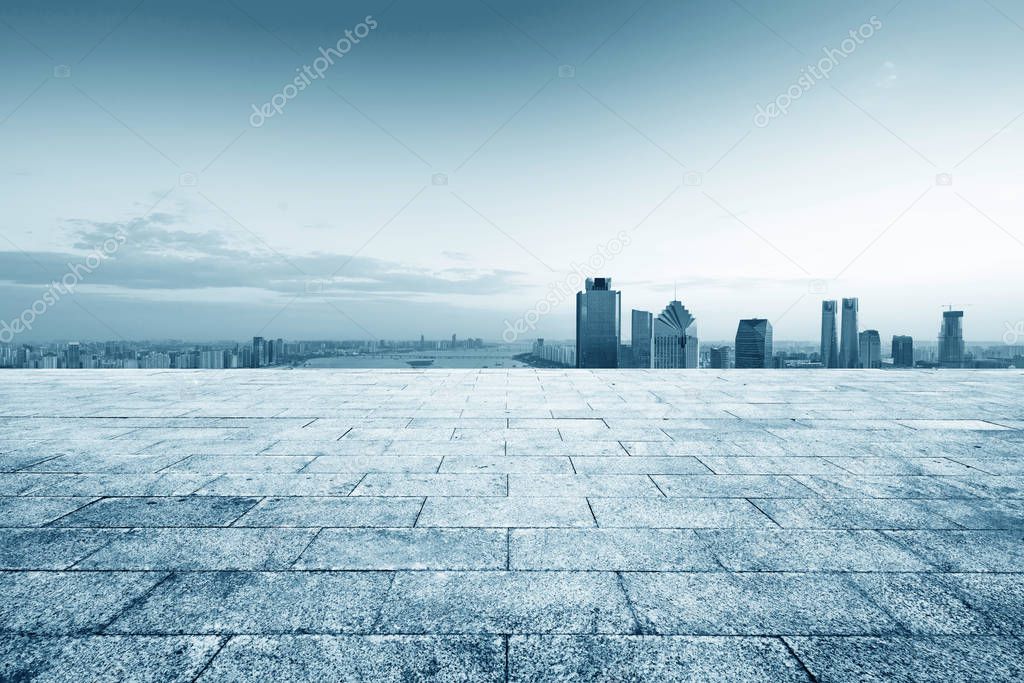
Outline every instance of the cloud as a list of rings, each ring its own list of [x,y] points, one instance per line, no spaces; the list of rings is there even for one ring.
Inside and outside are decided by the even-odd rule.
[[[881,65],[876,81],[876,86],[883,88],[891,88],[895,86],[898,80],[898,75],[896,65],[890,61],[886,61]]]

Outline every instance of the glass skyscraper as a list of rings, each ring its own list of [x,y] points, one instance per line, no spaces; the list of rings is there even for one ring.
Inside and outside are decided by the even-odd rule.
[[[639,368],[652,368],[654,344],[653,331],[653,316],[651,312],[633,309],[631,323],[631,345],[634,367]]]
[[[837,302],[833,300],[822,301],[821,339],[820,344],[820,352],[822,367],[827,368],[839,368],[839,351],[836,322],[837,318]]]
[[[909,368],[914,366],[913,345],[913,339],[909,336],[897,335],[892,337],[892,354],[894,367],[900,367]]]
[[[847,368],[860,368],[859,351],[859,339],[858,322],[859,300],[855,298],[843,298],[842,303],[842,321],[840,355],[840,367]]]
[[[611,278],[586,278],[585,291],[577,292],[576,307],[576,368],[617,368],[621,325],[621,293],[611,289]]]
[[[859,334],[859,352],[861,367],[868,369],[877,369],[881,368],[881,355],[880,336],[877,330],[866,330]]]
[[[962,327],[963,311],[950,310],[943,313],[943,320],[938,339],[939,366],[945,368],[964,368],[965,352],[965,346]]]
[[[768,368],[772,366],[773,344],[772,326],[767,319],[741,319],[737,330],[735,342],[735,365],[736,369],[749,368]]]
[[[696,318],[678,301],[671,301],[654,322],[654,347],[653,368],[697,368],[699,359],[699,343],[697,335]]]

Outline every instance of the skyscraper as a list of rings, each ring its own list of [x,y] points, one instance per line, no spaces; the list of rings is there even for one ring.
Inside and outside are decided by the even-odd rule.
[[[710,348],[709,357],[709,367],[715,369],[729,369],[732,365],[732,348],[727,346]]]
[[[631,323],[631,343],[634,367],[639,368],[652,368],[654,345],[653,328],[653,316],[651,312],[633,309]]]
[[[253,339],[252,346],[251,367],[256,368],[264,367],[267,363],[266,348],[264,338],[256,335]]]
[[[843,298],[842,303],[842,321],[840,355],[840,368],[860,368],[859,355],[859,343],[858,320],[859,300],[855,298]]]
[[[735,365],[736,369],[747,368],[771,368],[773,349],[772,326],[767,319],[742,319],[738,326],[735,342]]]
[[[839,353],[836,324],[837,304],[835,300],[822,301],[822,315],[820,349],[822,368],[839,368]]]
[[[908,336],[897,335],[892,337],[892,354],[894,367],[901,367],[908,368],[914,366],[913,343],[912,337]]]
[[[881,368],[881,355],[880,336],[877,330],[866,330],[859,334],[859,355],[862,368],[871,369],[877,369]]]
[[[611,289],[611,278],[586,278],[585,291],[577,293],[576,306],[576,368],[618,368],[618,353],[620,341],[621,317],[621,293]]]
[[[962,327],[963,311],[948,310],[943,313],[943,320],[938,339],[938,357],[940,368],[964,368],[965,352],[965,347]]]
[[[70,369],[76,369],[81,368],[81,361],[80,346],[79,342],[72,342],[68,344],[66,356],[66,367]]]
[[[696,319],[680,302],[675,300],[670,302],[654,322],[653,329],[654,342],[653,361],[653,368],[697,368],[699,359],[699,343],[697,335]]]

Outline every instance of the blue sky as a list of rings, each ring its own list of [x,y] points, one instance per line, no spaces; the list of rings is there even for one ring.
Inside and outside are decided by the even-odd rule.
[[[1024,7],[1006,0],[819,2],[528,1],[182,2],[6,2],[0,12],[0,163],[4,210],[0,216],[0,317],[12,320],[109,236],[124,234],[124,243],[36,321],[23,338],[298,337],[501,336],[506,321],[522,317],[621,230],[630,235],[629,245],[601,266],[623,292],[623,307],[661,311],[674,292],[695,315],[703,338],[729,338],[741,317],[768,317],[778,339],[815,339],[821,299],[860,296],[862,326],[934,339],[944,303],[964,307],[967,337],[994,340],[1024,316],[1021,279],[1024,123]],[[250,126],[250,114],[370,15],[378,25],[260,127]],[[758,126],[754,114],[798,83],[803,72],[874,18],[877,27],[793,100],[787,113]],[[571,337],[573,304],[566,298],[538,320],[536,336]]]

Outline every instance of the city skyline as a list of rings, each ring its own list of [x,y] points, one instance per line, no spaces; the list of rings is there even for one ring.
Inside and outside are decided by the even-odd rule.
[[[428,8],[410,2],[307,3],[300,13],[266,2],[166,6],[116,1],[85,10],[67,0],[38,5],[17,0],[2,10],[7,85],[0,97],[5,214],[0,223],[0,320],[13,320],[108,240],[123,238],[23,338],[242,338],[274,324],[300,338],[384,338],[465,328],[493,340],[622,231],[630,243],[611,256],[619,286],[635,291],[635,308],[659,311],[675,282],[709,338],[730,339],[736,320],[755,314],[770,319],[779,337],[804,338],[819,324],[812,301],[855,291],[871,311],[863,325],[934,336],[933,311],[949,303],[967,310],[976,338],[998,339],[1019,321],[1020,171],[1010,150],[1021,141],[1024,93],[999,85],[1016,81],[1024,53],[1011,13],[972,3],[711,3],[466,2]],[[321,48],[333,56],[328,69],[257,127],[249,118],[320,58]],[[780,115],[763,114],[826,53],[843,51],[826,79],[818,79]],[[572,300],[560,297],[527,336],[572,337]],[[330,52],[348,32],[364,36],[340,60]]]

